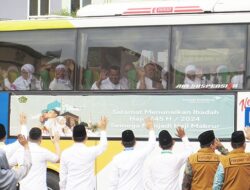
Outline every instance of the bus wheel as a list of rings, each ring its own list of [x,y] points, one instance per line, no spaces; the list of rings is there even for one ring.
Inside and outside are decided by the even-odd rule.
[[[60,190],[59,185],[59,175],[56,173],[51,171],[47,171],[47,186],[48,190]]]

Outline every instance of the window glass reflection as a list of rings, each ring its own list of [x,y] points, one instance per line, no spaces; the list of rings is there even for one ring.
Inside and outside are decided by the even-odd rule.
[[[80,30],[78,49],[81,53],[78,62],[81,63],[80,80],[79,89],[84,90],[128,90],[133,90],[137,89],[141,90],[160,89],[167,89],[167,83],[168,62],[169,40],[169,27],[142,27],[138,28],[109,28],[100,30],[98,29]]]
[[[242,25],[211,25],[209,26],[182,26],[173,28],[173,54],[172,61],[174,70],[172,87],[176,89],[243,89],[243,78],[246,59],[246,26]]]
[[[76,35],[76,31],[70,30],[51,30],[49,31],[32,31],[10,32],[1,32],[0,51],[1,51],[0,58],[0,86],[1,90],[73,90],[74,76],[76,62],[75,61],[75,56],[76,48],[75,43]]]

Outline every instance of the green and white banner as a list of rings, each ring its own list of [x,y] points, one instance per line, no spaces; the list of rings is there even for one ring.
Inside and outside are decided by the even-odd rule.
[[[27,117],[27,124],[28,128],[35,127],[39,127],[43,128],[50,123],[51,128],[58,122],[60,127],[54,127],[58,130],[62,130],[63,126],[69,129],[67,133],[60,133],[66,136],[71,136],[70,132],[75,124],[82,122],[88,123],[88,136],[98,136],[99,132],[96,129],[96,125],[101,116],[105,116],[109,119],[108,130],[108,137],[120,137],[123,130],[132,129],[137,137],[147,137],[147,130],[145,129],[144,120],[147,116],[153,118],[155,127],[157,133],[163,129],[167,130],[174,136],[175,132],[175,128],[179,126],[184,127],[189,138],[197,138],[200,133],[207,130],[214,130],[217,138],[229,138],[234,129],[234,105],[235,99],[234,95],[95,95],[85,96],[73,95],[65,96],[35,95],[22,96],[12,95],[11,100],[10,131],[11,136],[17,135],[20,129],[20,125],[18,119],[20,114],[25,114]],[[58,116],[53,116],[48,114],[53,109],[60,112]],[[53,120],[53,122],[48,121]]]

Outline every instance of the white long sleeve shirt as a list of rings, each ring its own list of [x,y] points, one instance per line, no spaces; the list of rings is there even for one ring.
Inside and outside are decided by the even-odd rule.
[[[22,147],[20,143],[16,140],[16,141],[10,144],[5,144],[4,142],[0,142],[0,149],[2,149],[5,153],[8,161],[11,157],[12,157],[17,150]],[[26,125],[21,125],[21,134],[25,136],[27,139],[27,134],[28,134]]]
[[[97,156],[104,152],[107,146],[107,141],[106,132],[102,131],[101,134],[100,143],[96,146],[92,147],[88,147],[83,143],[75,143],[70,147],[62,152],[61,158],[60,169],[60,190],[94,190],[96,185],[95,180],[94,167],[94,163]]]
[[[30,170],[28,174],[24,179],[20,181],[20,190],[47,190],[46,178],[47,170],[47,161],[55,163],[59,160],[59,156],[52,152],[38,145],[39,144],[29,142],[30,151],[31,153],[32,165]],[[23,163],[23,153],[24,149],[22,148],[21,148],[17,150],[17,151],[11,158],[9,162],[11,166],[12,165],[21,164]]]
[[[146,146],[141,149],[125,148],[125,150],[119,154],[114,157],[111,164],[111,175],[109,178],[110,181],[108,190],[143,190],[143,180],[142,170],[144,161],[147,156],[155,147],[156,139],[155,133],[152,129],[149,133],[149,139]]]
[[[145,80],[146,89],[157,89],[153,87],[153,80],[147,77],[146,76],[144,80]],[[137,84],[136,88],[139,89],[140,89],[141,81],[138,81]]]
[[[5,152],[7,160],[9,160],[14,154],[17,150],[17,149],[21,148],[21,146],[18,141],[16,141],[12,143],[7,145],[3,142],[0,142],[0,149],[1,149]]]
[[[155,155],[151,160],[150,158],[150,163],[145,167],[144,174],[144,184],[145,190],[180,190],[179,177],[181,167],[184,165],[189,155],[193,153],[193,149],[190,143],[189,142],[187,137],[183,137],[182,140],[184,142],[183,151],[182,153],[175,153],[170,150],[162,150]]]
[[[113,84],[110,80],[109,78],[106,79],[102,81],[101,82],[100,88],[99,89],[96,83],[96,82],[92,85],[91,90],[100,90],[98,89],[105,90],[122,90],[129,89],[128,84],[128,80],[124,78],[121,78],[118,84]]]

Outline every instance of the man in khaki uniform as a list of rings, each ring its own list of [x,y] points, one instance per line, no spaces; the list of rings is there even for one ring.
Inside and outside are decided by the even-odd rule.
[[[222,156],[220,159],[220,163],[217,169],[217,171],[214,179],[213,190],[249,190],[250,188],[250,182],[249,178],[250,174],[250,153],[245,153],[246,144],[245,141],[245,136],[243,132],[244,131],[236,131],[232,133],[231,140],[231,146],[233,147],[233,151],[232,151],[226,156]]]
[[[209,130],[204,132],[199,135],[198,140],[199,140],[201,149],[198,150],[198,152],[189,156],[186,166],[184,176],[182,187],[183,190],[211,190],[213,185],[213,179],[219,164],[219,155],[216,154],[215,151],[217,149],[223,154],[227,154],[228,152],[215,137],[213,130]]]

